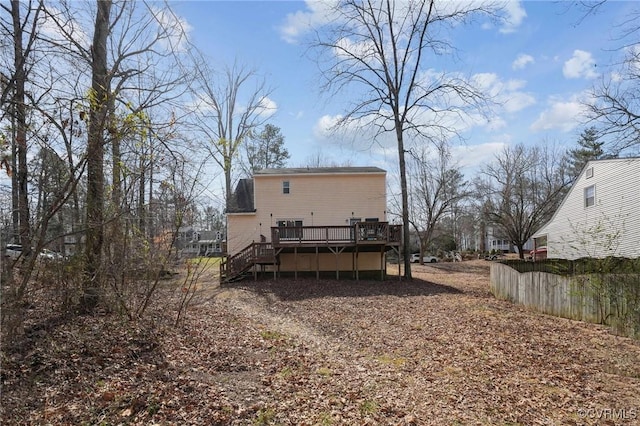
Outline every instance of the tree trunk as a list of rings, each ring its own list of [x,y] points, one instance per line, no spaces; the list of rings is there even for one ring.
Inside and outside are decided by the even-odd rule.
[[[90,312],[97,306],[102,282],[102,253],[104,233],[103,226],[104,191],[104,171],[103,167],[104,149],[104,131],[106,124],[107,111],[109,96],[109,78],[107,74],[107,41],[109,33],[110,10],[112,4],[112,0],[98,0],[92,50],[92,91],[90,95],[90,118],[87,148],[88,153],[87,168],[87,223],[85,257],[85,275],[83,285],[83,295],[81,301],[81,311]]]
[[[401,183],[402,211],[403,231],[403,243],[404,265],[404,277],[408,279],[412,279],[410,256],[410,237],[408,199],[408,194],[406,173],[405,152],[404,147],[402,127],[400,123],[396,120],[396,133],[398,145],[399,160],[399,164]]]
[[[147,236],[146,227],[145,200],[146,177],[145,160],[145,154],[144,141],[141,137],[142,154],[139,159],[139,165],[140,175],[138,185],[138,215],[139,221],[138,225],[140,230],[141,235]]]
[[[11,113],[12,127],[11,133],[12,141],[12,152],[11,167],[13,172],[11,177],[12,187],[12,242],[16,244],[20,244],[20,217],[19,190],[17,169],[18,161],[16,138],[16,124],[15,114]]]
[[[15,74],[14,78],[15,84],[13,103],[16,129],[15,140],[17,155],[17,171],[16,175],[17,191],[17,200],[20,243],[23,248],[23,253],[29,254],[31,246],[31,235],[29,217],[28,189],[27,182],[28,175],[27,162],[27,145],[26,136],[27,130],[25,96],[25,86],[26,78],[25,61],[23,47],[23,34],[20,16],[20,1],[12,0],[11,4],[14,35],[14,58]]]
[[[111,268],[116,271],[122,271],[124,267],[124,261],[126,254],[123,249],[125,236],[123,232],[123,222],[122,217],[124,213],[123,202],[122,157],[121,152],[121,139],[116,128],[115,106],[113,98],[109,98],[109,103],[107,117],[107,132],[110,136],[112,163],[112,174],[111,199],[112,207],[108,210],[113,212],[114,216],[107,218],[108,225],[108,234],[107,238],[109,242],[108,247]]]

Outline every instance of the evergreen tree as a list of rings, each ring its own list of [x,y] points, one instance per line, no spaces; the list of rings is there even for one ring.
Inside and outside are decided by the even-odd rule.
[[[568,152],[568,172],[573,181],[575,180],[584,168],[588,161],[607,158],[603,149],[604,142],[598,140],[598,134],[595,127],[589,127],[582,132],[578,141],[579,147]]]
[[[284,138],[279,127],[270,124],[266,124],[260,133],[246,143],[245,145],[247,165],[246,170],[249,175],[256,171],[269,168],[281,168],[285,166],[286,162],[290,157],[288,150],[284,146]]]

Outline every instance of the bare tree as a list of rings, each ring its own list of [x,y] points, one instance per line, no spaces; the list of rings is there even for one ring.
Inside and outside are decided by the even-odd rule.
[[[329,167],[351,167],[353,164],[350,158],[344,158],[337,160],[332,156],[325,153],[320,150],[318,150],[308,155],[302,163],[300,163],[299,167],[310,167],[314,168]]]
[[[615,40],[619,43],[618,49],[622,54],[621,61],[612,65],[615,71],[604,77],[593,87],[591,95],[586,105],[589,117],[592,121],[599,124],[598,136],[608,138],[610,146],[609,150],[616,156],[625,151],[630,150],[637,155],[640,149],[640,6],[625,16],[624,20],[615,26],[617,32]],[[596,1],[578,1],[573,5],[584,12],[583,21],[591,16],[595,16],[598,10],[606,5],[606,0]]]
[[[411,158],[408,165],[410,185],[410,211],[409,220],[420,241],[421,262],[425,251],[429,249],[436,226],[445,215],[455,213],[455,206],[470,195],[468,182],[464,181],[464,177],[451,161],[450,154],[444,145],[437,150],[435,157],[428,149],[422,148],[418,149],[416,153],[412,152]]]
[[[485,209],[484,213],[488,222],[503,231],[510,241],[518,250],[520,258],[524,258],[524,246],[527,241],[544,223],[550,219],[562,200],[572,180],[565,171],[561,153],[555,151],[547,146],[526,147],[521,144],[513,147],[508,147],[495,157],[495,161],[482,169],[481,173],[484,178],[476,186]]]
[[[13,124],[14,132],[13,138],[14,168],[13,184],[14,226],[17,221],[19,239],[25,253],[29,254],[31,246],[31,235],[28,186],[27,143],[28,120],[27,115],[27,94],[25,88],[28,80],[29,66],[33,50],[33,44],[37,35],[38,18],[43,5],[40,1],[34,6],[30,1],[27,5],[25,18],[21,16],[23,5],[18,0],[12,0],[10,9],[4,5],[0,6],[11,15],[11,26],[6,26],[2,32],[12,34],[13,44],[13,68],[9,76],[3,76],[8,82],[3,87],[0,99],[0,110],[4,116],[6,111],[10,111],[10,118]],[[23,40],[27,29],[27,41]],[[10,108],[4,107],[10,104]]]
[[[89,115],[89,126],[87,144],[88,159],[87,164],[87,195],[86,202],[87,214],[85,278],[83,282],[84,293],[81,304],[82,309],[86,311],[92,311],[97,305],[99,298],[99,290],[102,284],[102,253],[104,234],[104,190],[105,178],[103,165],[104,157],[105,135],[109,105],[112,94],[110,77],[108,73],[108,55],[107,44],[110,31],[110,17],[112,0],[97,1],[97,9],[91,53],[92,80]]]
[[[131,247],[125,240],[133,235],[140,236],[136,228],[125,226],[124,222],[146,225],[145,197],[148,189],[150,204],[153,197],[153,169],[159,166],[156,158],[166,154],[169,159],[176,146],[175,127],[179,118],[175,113],[176,100],[184,91],[189,79],[186,71],[185,50],[186,36],[179,20],[167,7],[160,9],[143,2],[119,2],[104,4],[98,1],[94,38],[100,36],[102,45],[90,44],[81,36],[88,31],[77,31],[84,22],[77,20],[86,11],[66,4],[46,11],[49,22],[55,29],[55,35],[45,41],[58,54],[60,63],[91,70],[92,86],[88,99],[82,98],[82,83],[75,83],[80,90],[73,95],[81,99],[75,110],[70,108],[71,116],[60,120],[61,134],[80,122],[86,121],[88,128],[86,151],[88,160],[87,167],[86,224],[85,255],[87,283],[92,282],[89,292],[97,294],[104,283],[101,275],[106,259],[118,273],[110,274],[109,279],[125,278],[124,260],[128,258],[124,247]],[[73,158],[70,146],[66,142],[68,158]],[[58,118],[49,113],[48,117],[51,122]],[[84,305],[86,310],[92,309],[92,302]],[[107,5],[111,14],[104,17]],[[52,88],[59,93],[60,87]],[[137,212],[139,218],[132,220]]]
[[[195,116],[197,121],[193,126],[206,137],[205,148],[224,173],[226,203],[230,203],[232,191],[232,174],[241,144],[275,112],[268,98],[270,91],[263,80],[259,80],[256,71],[241,66],[236,63],[231,67],[226,67],[222,78],[217,77],[203,62],[197,69],[197,84],[194,88],[194,94],[197,98],[196,112]]]
[[[392,134],[397,144],[402,206],[404,265],[404,276],[411,279],[411,266],[409,256],[409,213],[405,155],[410,137],[439,142],[457,135],[452,118],[464,120],[467,108],[475,109],[483,103],[484,97],[470,82],[458,74],[444,72],[439,74],[425,73],[429,59],[444,54],[451,54],[454,48],[444,36],[444,31],[463,23],[476,15],[491,12],[490,5],[481,3],[422,1],[397,2],[390,0],[348,0],[340,3],[335,10],[336,18],[324,31],[318,32],[317,46],[325,55],[326,62],[320,61],[328,93],[337,93],[347,86],[355,86],[362,90],[361,97],[348,108],[346,114],[337,122],[338,127],[354,126],[374,129],[374,139],[388,132]]]

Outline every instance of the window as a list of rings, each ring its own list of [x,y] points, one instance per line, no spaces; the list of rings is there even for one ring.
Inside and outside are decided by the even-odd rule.
[[[282,188],[282,193],[285,194],[289,194],[290,192],[290,182],[288,181],[283,181]]]
[[[587,207],[593,206],[595,203],[595,185],[592,185],[585,188],[584,189],[584,206]]]

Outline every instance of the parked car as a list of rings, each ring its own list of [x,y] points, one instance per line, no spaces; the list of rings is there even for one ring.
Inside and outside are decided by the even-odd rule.
[[[21,245],[15,244],[8,244],[6,247],[4,255],[14,260],[18,259],[22,253],[22,249]]]
[[[438,258],[436,256],[426,255],[427,256],[423,256],[423,263],[436,263],[438,262]],[[420,259],[420,254],[418,253],[413,253],[410,258],[410,262],[413,263],[419,263]]]
[[[529,257],[530,259],[534,261],[538,261],[543,260],[547,258],[547,246],[540,246],[530,252]]]
[[[59,261],[64,260],[64,256],[60,253],[52,251],[47,249],[43,249],[38,255],[38,260],[45,261]]]

